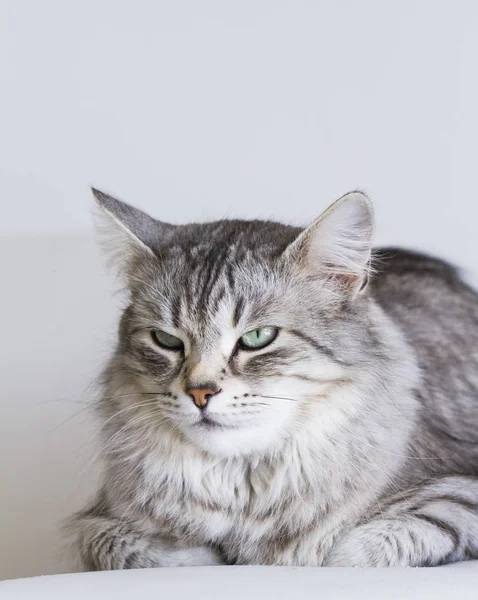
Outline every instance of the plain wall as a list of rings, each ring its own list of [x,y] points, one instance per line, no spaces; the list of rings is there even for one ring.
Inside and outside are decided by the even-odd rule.
[[[212,1],[0,0],[0,313],[2,337],[0,353],[0,578],[54,572],[71,568],[62,558],[57,522],[82,504],[94,487],[94,421],[83,408],[94,400],[92,383],[113,346],[119,303],[92,238],[90,184],[109,191],[167,221],[176,223],[222,217],[270,217],[304,225],[348,189],[364,188],[376,203],[378,243],[403,244],[439,254],[465,267],[470,278],[476,277],[478,250],[478,193],[476,188],[478,121],[478,1],[320,1]]]

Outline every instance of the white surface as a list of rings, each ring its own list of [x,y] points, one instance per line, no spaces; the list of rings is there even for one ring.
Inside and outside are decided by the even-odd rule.
[[[272,598],[279,600],[299,599],[304,600],[416,600],[477,600],[478,563],[465,563],[436,569],[300,569],[269,567],[227,567],[170,569],[108,572],[38,578],[0,583],[0,595],[3,600],[87,600],[130,600],[138,597],[144,600],[163,598],[210,600],[227,598],[227,600],[262,600]]]
[[[0,0],[0,504],[0,579],[70,570],[71,563],[64,559],[57,523],[82,504],[96,483],[90,460],[96,453],[91,438],[95,425],[83,407],[93,398],[90,385],[113,346],[118,299],[111,297],[111,282],[103,276],[102,261],[90,238],[90,183],[105,188],[151,211],[155,216],[176,222],[224,216],[271,217],[304,223],[316,216],[327,204],[352,187],[365,187],[377,204],[379,243],[399,243],[439,253],[476,273],[478,201],[476,183],[478,12],[477,0],[327,1],[195,1],[45,0]]]

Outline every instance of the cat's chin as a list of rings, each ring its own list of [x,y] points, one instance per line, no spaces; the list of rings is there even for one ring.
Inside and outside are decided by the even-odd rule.
[[[247,456],[262,453],[275,446],[282,436],[277,430],[269,429],[259,426],[252,426],[251,424],[223,425],[210,419],[205,419],[183,429],[183,433],[189,442],[199,449],[213,455],[224,457]]]

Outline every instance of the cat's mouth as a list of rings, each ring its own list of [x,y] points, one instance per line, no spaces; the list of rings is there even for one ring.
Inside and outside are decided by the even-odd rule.
[[[207,430],[233,429],[237,429],[237,426],[222,424],[224,423],[220,423],[207,415],[203,415],[200,420],[195,423],[196,426],[203,428]]]

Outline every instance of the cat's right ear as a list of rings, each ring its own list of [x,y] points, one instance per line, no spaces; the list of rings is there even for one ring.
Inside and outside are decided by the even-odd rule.
[[[111,262],[122,272],[129,273],[137,261],[148,257],[153,258],[157,256],[160,248],[166,246],[176,226],[158,221],[140,210],[97,189],[91,188],[98,207],[95,217],[96,224],[102,243]]]

